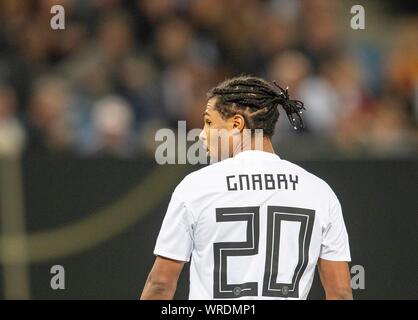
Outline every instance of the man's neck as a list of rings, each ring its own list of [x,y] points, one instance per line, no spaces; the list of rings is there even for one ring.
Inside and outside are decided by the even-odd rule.
[[[234,156],[241,152],[251,150],[255,150],[272,153],[275,153],[273,146],[269,137],[263,137],[261,143],[261,141],[257,141],[253,138],[249,139],[249,141],[245,141],[245,140],[238,146],[235,149],[232,156]]]

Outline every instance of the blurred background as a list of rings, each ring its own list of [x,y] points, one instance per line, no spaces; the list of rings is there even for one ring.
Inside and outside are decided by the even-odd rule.
[[[177,127],[177,120],[186,120],[189,129],[201,127],[207,89],[228,77],[243,74],[256,75],[289,87],[291,97],[304,101],[307,110],[304,114],[306,129],[295,133],[284,115],[280,116],[273,142],[280,156],[297,162],[327,180],[341,197],[349,232],[352,236],[354,264],[366,265],[374,285],[357,295],[366,298],[417,298],[418,276],[409,259],[415,259],[418,248],[416,202],[418,165],[418,10],[415,1],[251,0],[0,0],[0,233],[0,298],[137,298],[153,259],[152,248],[172,190],[185,174],[197,167],[185,166],[157,166],[154,159],[156,129]],[[61,292],[51,290],[49,268],[55,263],[67,266],[68,288]],[[350,8],[357,4],[364,5],[366,16],[365,30],[352,30]],[[65,30],[51,30],[51,7],[57,3],[65,7]],[[178,298],[187,297],[187,283],[179,289]],[[394,256],[382,268],[376,261],[387,260],[388,251]],[[314,285],[314,297],[322,297]]]
[[[82,157],[95,157],[104,154],[122,158],[139,156],[148,151],[152,153],[153,130],[163,127],[177,127],[177,120],[186,120],[190,128],[201,127],[206,91],[225,78],[241,74],[252,74],[276,81],[283,86],[289,86],[291,95],[306,102],[306,130],[298,135],[294,133],[283,116],[278,125],[277,142],[286,155],[294,158],[365,157],[417,157],[418,79],[418,17],[412,1],[363,1],[366,13],[366,30],[353,30],[350,26],[350,8],[359,1],[307,0],[274,0],[268,1],[246,0],[140,0],[134,1],[112,0],[1,0],[0,8],[0,154],[22,153],[69,153]],[[66,29],[57,31],[50,28],[51,6],[62,3],[66,11]]]

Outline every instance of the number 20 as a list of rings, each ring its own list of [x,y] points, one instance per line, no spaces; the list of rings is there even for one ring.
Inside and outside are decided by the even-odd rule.
[[[299,298],[299,282],[307,266],[308,262],[309,247],[311,238],[315,214],[314,210],[301,208],[277,206],[267,206],[267,232],[266,259],[264,275],[262,295],[270,297],[286,297]],[[259,235],[260,207],[229,207],[229,208],[216,208],[216,222],[225,222],[242,221],[247,222],[246,235],[246,241],[242,242],[218,242],[213,244],[214,252],[214,298],[237,298],[247,296],[258,296],[258,282],[249,282],[238,284],[228,284],[227,279],[227,257],[249,256],[258,254],[259,248]],[[279,261],[279,255],[281,224],[282,221],[300,222],[300,229],[298,241],[298,259],[292,279],[292,283],[278,283],[277,280]]]

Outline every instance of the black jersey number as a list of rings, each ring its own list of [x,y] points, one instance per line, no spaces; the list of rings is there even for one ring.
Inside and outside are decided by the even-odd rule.
[[[315,214],[314,210],[301,208],[277,206],[267,206],[267,222],[266,257],[262,295],[272,297],[286,297],[299,298],[299,282],[307,266],[310,242],[311,238]],[[259,213],[260,207],[229,207],[229,208],[216,208],[216,222],[225,222],[242,221],[247,222],[246,235],[246,241],[240,242],[218,242],[213,244],[214,252],[214,286],[213,288],[214,298],[224,299],[258,295],[258,282],[248,282],[236,284],[227,283],[227,258],[234,256],[246,256],[258,254],[259,244]],[[279,283],[277,280],[279,261],[279,256],[281,225],[282,221],[300,222],[300,229],[298,243],[298,260],[293,274],[291,283]]]

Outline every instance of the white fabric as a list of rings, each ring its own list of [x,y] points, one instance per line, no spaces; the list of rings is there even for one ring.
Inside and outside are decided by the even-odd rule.
[[[257,296],[239,296],[230,298],[247,299],[306,299],[311,286],[318,258],[339,261],[351,261],[348,238],[339,201],[327,183],[293,163],[281,159],[275,154],[252,150],[242,152],[234,157],[211,165],[187,175],[174,191],[156,243],[154,254],[180,261],[191,261],[189,299],[214,299],[214,265],[215,257],[214,243],[247,241],[247,225],[253,232],[259,232],[258,254],[239,256],[227,256],[225,272],[227,284],[241,284],[247,282],[257,282]],[[267,250],[268,206],[300,208],[314,211],[313,225],[311,234],[302,234],[303,242],[299,241],[300,232],[303,232],[301,222],[288,219],[294,215],[280,212],[274,213],[275,220],[284,217],[280,224],[280,236],[274,235],[279,249],[274,254],[278,259],[275,282],[287,284],[286,289],[292,289],[291,284],[299,259],[299,251],[302,243],[309,243],[308,256],[306,268],[300,276],[297,296],[275,296],[263,295],[264,279],[268,265],[272,265],[273,257],[268,264],[266,260]],[[254,226],[246,221],[216,221],[216,208],[259,207],[259,226],[258,231],[253,230]],[[272,188],[273,184],[262,179],[261,184],[256,181],[254,185],[250,175],[271,174],[276,178],[273,190],[266,190],[267,186]],[[239,184],[239,174],[250,176],[250,185],[247,189],[245,176],[242,176],[242,185]],[[282,181],[279,186],[277,175],[286,179],[286,183]],[[239,189],[228,191],[227,176],[229,176],[229,189]]]

